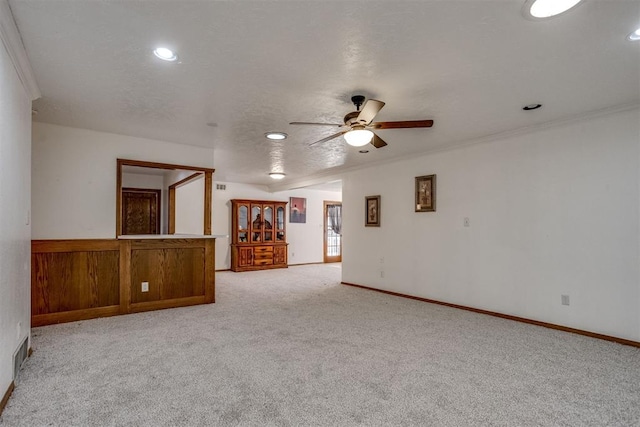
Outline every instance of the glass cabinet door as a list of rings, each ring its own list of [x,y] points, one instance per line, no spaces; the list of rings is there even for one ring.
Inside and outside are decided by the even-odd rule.
[[[276,212],[276,239],[279,241],[284,241],[285,239],[284,227],[285,219],[285,212],[284,207],[278,205]]]
[[[239,205],[238,210],[238,242],[248,242],[248,205]]]
[[[268,205],[264,207],[264,219],[263,223],[264,227],[264,242],[273,241],[273,206]]]
[[[251,241],[254,242],[258,242],[262,241],[262,230],[263,226],[262,209],[260,205],[251,205]]]

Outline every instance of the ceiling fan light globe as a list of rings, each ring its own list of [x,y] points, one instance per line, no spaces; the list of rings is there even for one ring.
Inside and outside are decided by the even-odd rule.
[[[167,48],[161,47],[157,47],[153,52],[155,56],[162,60],[172,62],[177,60],[177,55],[171,50]]]
[[[374,135],[372,131],[364,129],[355,129],[357,130],[352,130],[344,134],[344,138],[349,145],[356,147],[360,147],[370,143]]]
[[[630,41],[636,41],[640,40],[640,28],[637,29],[628,35],[627,39]]]
[[[535,19],[542,19],[554,17],[568,11],[583,0],[528,0],[525,4],[531,17]]]

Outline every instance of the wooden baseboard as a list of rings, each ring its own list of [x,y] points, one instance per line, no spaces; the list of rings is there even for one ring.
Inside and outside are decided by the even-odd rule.
[[[13,381],[12,381],[9,386],[2,399],[0,402],[0,415],[1,415],[8,402],[9,399],[15,387],[15,385]]]
[[[114,306],[110,306],[87,309],[53,313],[32,315],[31,322],[33,327],[38,327],[52,324],[86,320],[102,317],[106,317],[119,315],[120,305],[116,305]]]
[[[323,262],[309,262],[309,263],[289,264],[287,265],[290,267],[300,266],[309,265],[315,265],[326,264]]]
[[[0,415],[2,414],[10,398],[15,387],[15,385],[14,381],[12,381],[9,386],[2,399],[0,402]],[[33,348],[29,347],[27,355],[27,357],[31,357],[33,353]]]
[[[344,285],[355,287],[378,292],[386,294],[445,306],[497,317],[520,322],[562,331],[614,342],[621,344],[640,348],[640,342],[629,340],[621,338],[582,330],[521,317],[465,306],[425,298],[374,288],[362,285],[355,284],[344,282],[340,282]]]
[[[138,313],[146,311],[158,310],[163,309],[184,307],[188,306],[206,304],[206,296],[197,296],[163,300],[145,302],[131,303],[130,310],[131,313]]]
[[[309,262],[311,263],[307,263],[293,264],[289,263],[288,266],[291,267],[307,265],[326,264],[328,264],[324,262]],[[217,269],[214,271],[218,272],[222,272],[233,271],[229,268],[225,268],[227,269]],[[330,264],[335,262],[330,262],[332,263],[327,263]]]

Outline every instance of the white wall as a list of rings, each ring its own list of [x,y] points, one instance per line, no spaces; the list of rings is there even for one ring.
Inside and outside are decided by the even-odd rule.
[[[116,158],[123,158],[213,168],[213,150],[209,149],[88,130],[34,122],[33,127],[32,171],[33,239],[115,238],[116,198]],[[230,199],[237,198],[277,200],[288,201],[290,197],[307,197],[307,224],[289,224],[287,219],[287,236],[289,243],[289,264],[322,262],[323,223],[322,212],[324,200],[341,201],[341,193],[312,190],[295,190],[270,194],[265,187],[242,184],[228,183],[225,191],[213,190],[212,218],[213,234],[229,235],[230,231]],[[226,269],[230,267],[229,238],[219,238],[216,243],[216,269]],[[196,210],[199,215],[194,223],[203,224],[200,205]],[[196,231],[181,226],[177,231],[192,233]]]
[[[34,122],[33,130],[32,179],[33,227],[33,239],[115,238],[116,214],[116,158],[122,158],[212,168],[214,155],[211,149],[88,130]]]
[[[31,229],[28,219],[30,209],[31,183],[30,175],[31,163],[31,98],[23,86],[4,44],[0,42],[0,398],[5,394],[13,379],[12,356],[24,338],[30,336],[30,239]],[[7,13],[8,6],[0,4],[0,12]],[[5,16],[0,18],[9,19]]]
[[[272,193],[268,192],[266,187],[253,185],[233,183],[221,183],[226,185],[226,190],[213,190],[213,234],[219,234],[230,235],[231,221],[231,199],[247,199],[289,201],[289,197],[303,197],[307,199],[307,210],[306,223],[289,223],[288,205],[287,204],[286,225],[288,248],[288,265],[323,262],[323,201],[342,201],[342,196],[340,192],[335,192],[301,189]],[[216,269],[221,270],[230,268],[230,238],[226,239],[216,239]]]
[[[344,234],[343,281],[542,321],[633,340],[640,341],[639,209],[640,113],[634,110],[537,131],[529,134],[411,159],[348,174],[343,180]],[[437,173],[437,213],[414,213],[414,177]],[[364,227],[364,196],[381,194],[381,228]],[[570,295],[570,306],[561,305],[561,294]],[[463,227],[464,217],[469,217],[470,227]]]
[[[179,234],[202,234],[204,227],[204,197],[205,183],[204,174],[202,176],[176,188],[176,205],[175,232]]]
[[[161,175],[154,175],[131,173],[122,173],[122,187],[136,188],[145,189],[156,189],[165,190],[164,177]]]

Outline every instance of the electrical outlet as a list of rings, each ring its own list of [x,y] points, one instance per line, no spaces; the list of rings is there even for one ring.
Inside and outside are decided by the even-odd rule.
[[[561,295],[561,304],[564,305],[569,306],[570,304],[570,299],[569,295]]]
[[[141,285],[141,292],[149,292],[149,282],[142,282]]]
[[[384,271],[380,271],[380,277],[383,278],[384,278]]]
[[[379,264],[384,264],[384,257],[380,257],[379,262],[381,263]]]
[[[464,228],[465,227],[470,227],[470,222],[468,217],[465,217],[463,221]]]

